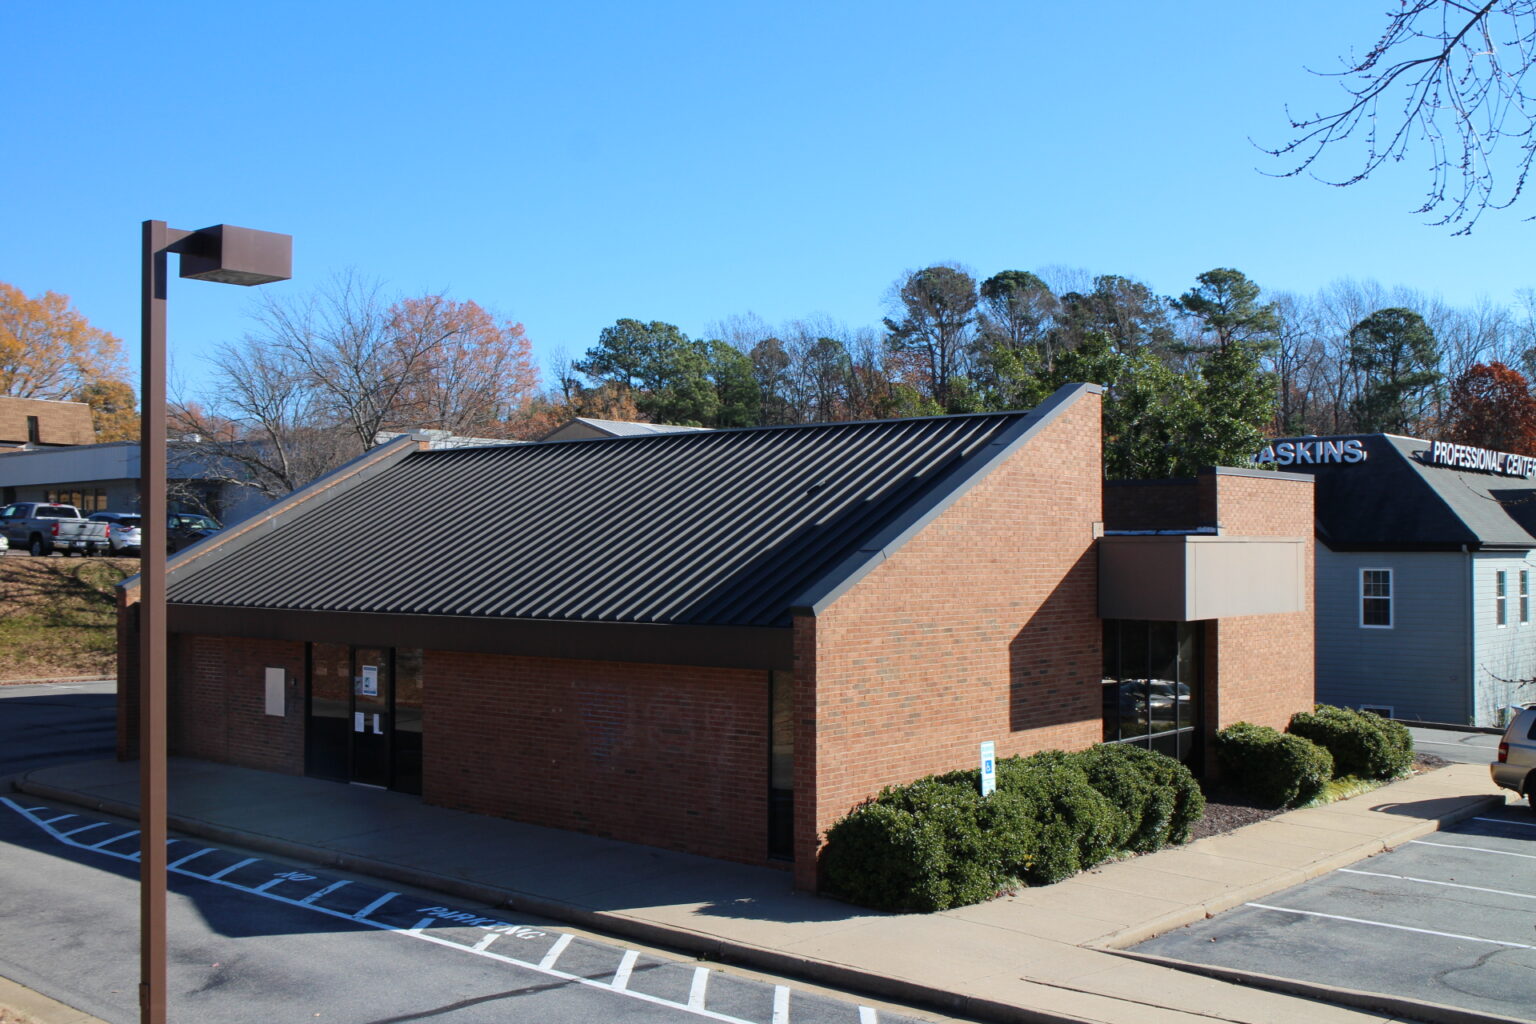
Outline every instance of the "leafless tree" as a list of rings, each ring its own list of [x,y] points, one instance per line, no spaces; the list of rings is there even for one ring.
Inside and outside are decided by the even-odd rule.
[[[1289,115],[1294,136],[1280,147],[1260,147],[1273,156],[1293,161],[1283,177],[1307,173],[1328,184],[1345,187],[1365,180],[1385,164],[1402,160],[1415,143],[1429,149],[1431,182],[1418,213],[1436,215],[1435,225],[1460,225],[1455,234],[1468,234],[1485,210],[1511,207],[1520,197],[1536,155],[1536,94],[1526,91],[1523,80],[1536,54],[1536,0],[1402,0],[1379,38],[1363,53],[1344,57],[1338,70],[1314,73],[1337,78],[1347,98],[1341,108],[1308,116]],[[1355,169],[1338,174],[1323,171],[1323,158],[1352,140],[1364,146],[1364,156],[1345,165]]]

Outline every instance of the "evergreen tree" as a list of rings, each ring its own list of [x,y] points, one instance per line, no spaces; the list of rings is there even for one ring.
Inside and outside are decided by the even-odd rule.
[[[1350,369],[1360,376],[1360,391],[1349,408],[1357,431],[1409,434],[1417,423],[1442,376],[1438,370],[1441,354],[1432,331],[1421,315],[1403,307],[1378,310],[1353,325],[1348,336],[1348,357]]]

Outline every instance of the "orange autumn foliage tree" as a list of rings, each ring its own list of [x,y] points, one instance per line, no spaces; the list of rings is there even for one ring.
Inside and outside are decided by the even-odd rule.
[[[1452,440],[1479,447],[1525,455],[1536,455],[1536,397],[1532,396],[1528,380],[1519,372],[1498,361],[1473,365],[1452,382],[1444,431]]]
[[[125,374],[119,338],[91,326],[85,317],[73,308],[67,296],[51,291],[32,298],[13,286],[0,281],[0,395],[19,398],[77,400],[86,386],[105,379],[121,379]]]
[[[439,294],[401,300],[388,309],[389,335],[402,353],[411,353],[423,371],[406,377],[393,413],[394,424],[444,430],[458,435],[500,438],[510,436],[518,419],[539,390],[539,374],[522,324],[497,319],[473,301],[456,301]]]

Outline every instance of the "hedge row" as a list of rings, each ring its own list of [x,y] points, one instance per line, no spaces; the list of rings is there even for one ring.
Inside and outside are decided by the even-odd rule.
[[[933,911],[983,901],[1019,881],[1048,885],[1123,850],[1142,852],[1185,841],[1204,810],[1204,798],[1189,771],[1176,760],[1139,748],[1108,744],[1075,754],[1052,751],[998,761],[996,793],[981,798],[977,770],[954,772],[888,788],[830,827],[823,856],[824,877],[829,890],[857,904],[883,910]]]
[[[1277,805],[1293,806],[1316,797],[1330,779],[1348,776],[1384,780],[1401,777],[1409,771],[1413,758],[1413,744],[1408,730],[1401,723],[1372,714],[1328,705],[1317,705],[1312,712],[1300,712],[1292,717],[1286,733],[1240,721],[1217,734],[1216,753],[1224,775],[1234,786],[1256,799]]]

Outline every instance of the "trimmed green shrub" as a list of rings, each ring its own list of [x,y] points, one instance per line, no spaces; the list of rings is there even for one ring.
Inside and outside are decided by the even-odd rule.
[[[1117,845],[1135,852],[1151,852],[1168,844],[1186,842],[1193,826],[1203,815],[1206,800],[1188,767],[1175,759],[1145,748],[1123,744],[1103,744],[1073,755],[1094,787],[1127,815],[1129,830]]]
[[[988,899],[1007,883],[1002,870],[1003,850],[1010,846],[1000,832],[982,828],[979,813],[982,802],[974,787],[941,783],[931,777],[904,787],[890,787],[834,824],[828,831],[823,860],[824,877],[830,890],[859,905],[890,911],[935,911]]]
[[[1025,758],[1015,757],[999,760],[997,767],[997,790],[1016,798],[1035,825],[1034,849],[1026,860],[1016,865],[1017,873],[1032,884],[1050,884],[1103,861],[1118,848],[1117,838],[1131,830],[1125,813],[1092,787],[1084,771],[1071,756],[1060,751],[1043,751]]]
[[[1216,738],[1216,753],[1224,774],[1237,788],[1260,801],[1279,806],[1293,806],[1317,795],[1333,774],[1333,758],[1327,750],[1298,735],[1282,733],[1269,727],[1239,722],[1219,732]]]
[[[1407,775],[1413,760],[1412,738],[1406,727],[1395,721],[1376,715],[1345,708],[1320,704],[1311,712],[1300,712],[1293,716],[1287,730],[1328,749],[1334,759],[1334,777],[1349,775],[1372,779],[1390,779]]]

